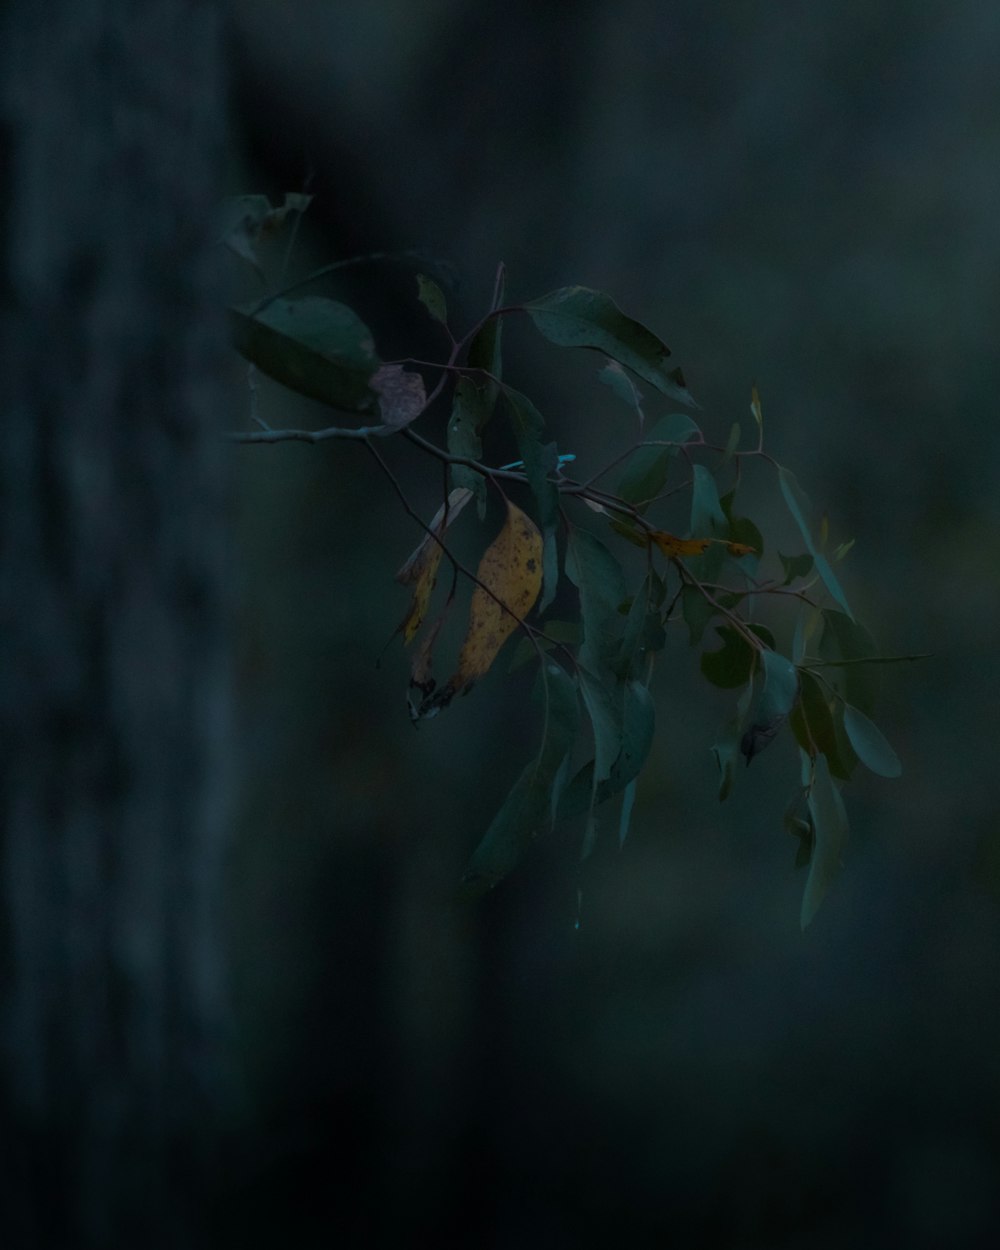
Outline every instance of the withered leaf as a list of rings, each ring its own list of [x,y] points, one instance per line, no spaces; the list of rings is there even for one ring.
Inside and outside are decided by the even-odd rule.
[[[384,425],[374,432],[385,435],[392,433],[406,426],[422,413],[426,405],[426,394],[422,375],[413,371],[406,371],[400,364],[381,365],[369,381],[369,387],[378,395],[379,411]]]
[[[414,589],[409,609],[396,631],[403,633],[404,645],[411,643],[424,620],[437,576],[443,552],[440,544],[433,536],[441,537],[472,497],[472,492],[465,488],[456,488],[450,492],[447,502],[436,513],[423,540],[396,574],[396,580],[404,585],[412,585]]]

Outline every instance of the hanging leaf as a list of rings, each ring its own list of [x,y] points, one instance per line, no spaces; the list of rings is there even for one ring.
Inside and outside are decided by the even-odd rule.
[[[748,681],[756,663],[755,658],[756,652],[742,633],[731,625],[718,625],[714,628],[724,644],[718,651],[704,652],[701,657],[701,672],[711,683],[721,688],[734,688]],[[773,636],[765,626],[750,623],[747,627],[769,647],[774,645]]]
[[[528,614],[538,598],[542,579],[541,563],[542,543],[537,526],[521,509],[508,501],[506,521],[500,533],[483,555],[476,575],[482,584],[473,590],[468,630],[459,658],[458,669],[448,683],[454,693],[464,691],[488,671],[503,644]]]
[[[833,879],[839,871],[848,831],[848,821],[841,796],[831,777],[825,755],[818,754],[813,764],[813,779],[809,791],[807,803],[813,830],[814,841],[809,871],[801,911],[801,925],[804,930],[813,919]]]
[[[844,726],[852,746],[858,757],[870,770],[878,775],[888,778],[898,777],[902,771],[902,766],[896,753],[875,724],[856,707],[848,705],[844,709]]]
[[[470,345],[468,363],[470,368],[485,371],[492,376],[472,375],[460,378],[455,388],[452,410],[447,429],[447,444],[449,453],[478,461],[482,458],[482,435],[494,411],[502,372],[501,361],[501,342],[502,320],[498,317],[490,317],[482,325]],[[482,475],[466,466],[452,465],[452,478],[456,485],[466,486],[475,492],[480,520],[486,516],[486,482]],[[497,300],[502,302],[504,282],[502,266],[498,276]]]
[[[741,436],[741,429],[740,424],[733,422],[718,468],[724,467],[731,459],[738,448]]]
[[[749,766],[753,758],[766,748],[779,732],[794,704],[798,691],[798,680],[796,668],[787,658],[772,649],[761,652],[763,679],[760,699],[750,726],[746,731],[741,742],[741,750]]]
[[[473,854],[463,878],[463,895],[469,899],[490,890],[516,866],[536,835],[552,824],[553,796],[564,763],[575,741],[579,722],[579,712],[576,684],[558,665],[546,660],[541,679],[547,689],[548,708],[539,755],[525,768]]]
[[[629,831],[637,790],[637,780],[633,778],[624,789],[619,824],[619,848],[623,847]]]
[[[577,672],[584,703],[592,726],[595,746],[594,783],[606,781],[621,750],[623,729],[623,689],[618,683],[606,683],[581,666]]]
[[[586,531],[573,528],[567,544],[566,571],[568,578],[579,590],[584,631],[584,641],[580,651],[580,662],[593,673],[600,674],[613,663],[623,628],[618,606],[626,597],[624,574],[618,561],[602,543]]]
[[[620,793],[637,777],[648,757],[654,735],[655,721],[655,707],[651,694],[642,682],[632,681],[625,684],[621,748],[606,780],[594,782],[595,761],[590,761],[580,769],[566,788],[558,809],[559,820],[576,818]]]
[[[543,611],[551,604],[558,586],[558,555],[556,539],[556,528],[559,516],[559,500],[558,489],[551,475],[556,471],[559,461],[556,444],[552,442],[543,445],[541,441],[545,428],[544,419],[529,399],[512,388],[504,386],[503,393],[511,414],[511,422],[528,481],[538,505],[538,513],[543,539],[543,596],[538,610]]]
[[[409,644],[415,636],[424,620],[444,550],[432,535],[442,537],[445,531],[459,516],[471,497],[471,492],[460,487],[450,492],[447,503],[442,505],[430,523],[430,531],[395,575],[395,580],[403,585],[412,585],[414,589],[410,606],[406,615],[396,630],[403,634],[404,644]]]
[[[741,752],[741,743],[754,692],[754,682],[751,678],[739,699],[734,717],[729,721],[720,740],[711,749],[720,772],[719,800],[724,801],[729,796],[735,783],[737,762]]]
[[[642,395],[631,378],[622,366],[615,361],[611,361],[598,372],[598,379],[613,390],[618,397],[637,414],[641,428],[644,418],[643,410],[641,405]]]
[[[416,277],[418,288],[418,297],[432,318],[444,325],[447,326],[447,306],[445,297],[440,287],[431,279],[419,273]]]
[[[819,645],[819,654],[826,661],[844,660],[852,662],[830,674],[849,703],[871,716],[875,708],[881,683],[881,670],[877,663],[852,663],[877,656],[878,650],[875,641],[867,629],[852,618],[834,609],[826,609],[822,611],[823,630]]]
[[[689,629],[690,643],[693,646],[700,644],[706,627],[718,610],[713,604],[709,602],[697,587],[687,584],[681,589],[681,608],[683,617]]]
[[[848,617],[853,620],[853,615],[838,581],[828,561],[813,539],[807,518],[811,508],[809,500],[799,485],[794,474],[782,466],[779,470],[779,481],[782,493],[809,551],[813,558],[816,570],[832,596],[839,604]]]
[[[759,433],[762,438],[763,432],[763,421],[761,404],[757,388],[753,385],[751,394],[752,398],[751,403],[751,412],[757,425]]]
[[[235,349],[262,372],[296,392],[343,410],[358,412],[371,411],[375,397],[368,386],[379,365],[370,331],[349,307],[322,297],[304,297],[297,299],[272,299],[258,311],[259,302],[228,310]]]
[[[378,408],[383,424],[373,432],[382,435],[391,434],[408,425],[422,413],[427,403],[423,378],[419,373],[405,370],[400,364],[381,365],[368,384],[378,397]]]
[[[671,459],[677,455],[679,445],[701,437],[700,428],[685,414],[669,414],[656,421],[644,437],[644,442],[651,444],[678,444],[661,446],[654,445],[640,446],[632,453],[618,483],[617,490],[619,497],[643,510],[661,491],[665,483]]]
[[[813,556],[808,553],[792,556],[786,556],[778,552],[785,576],[782,585],[787,586],[797,579],[805,579],[813,568]]]
[[[849,753],[846,759],[840,745],[834,703],[831,697],[814,675],[807,670],[799,670],[799,696],[789,718],[792,730],[798,744],[813,759],[818,752],[826,755],[832,774],[845,780],[850,776],[854,763],[853,752]]]
[[[593,348],[601,351],[668,396],[691,406],[696,406],[678,373],[665,368],[670,351],[660,339],[643,325],[626,316],[608,296],[586,287],[576,286],[556,290],[524,306],[537,328],[549,341],[561,346]]]

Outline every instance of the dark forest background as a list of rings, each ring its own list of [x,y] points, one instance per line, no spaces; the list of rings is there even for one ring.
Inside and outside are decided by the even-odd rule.
[[[218,22],[199,4],[89,0],[35,20],[28,5],[9,7],[4,150],[12,188],[2,293],[11,418],[5,442],[4,881],[4,1134],[1,1220],[22,1245],[391,1245],[574,1246],[594,1242],[785,1247],[981,1245],[998,1226],[1000,890],[995,781],[1000,522],[996,488],[1000,307],[1000,12],[971,0],[869,5],[434,3],[349,5],[232,0]],[[227,447],[221,435],[249,423],[245,368],[225,350],[218,308],[247,277],[218,247],[214,207],[227,193],[300,191],[308,173],[315,200],[301,226],[292,273],[365,251],[422,248],[435,257],[461,325],[483,312],[500,259],[516,300],[576,282],[603,290],[666,339],[717,437],[747,418],[751,383],[761,390],[769,450],[796,472],[838,537],[858,539],[842,574],[851,602],[887,652],[933,652],[932,660],[887,670],[878,720],[905,763],[902,780],[851,783],[852,836],[844,872],[806,935],[797,926],[803,877],[780,819],[797,767],[790,741],[774,746],[720,807],[709,746],[730,702],[704,687],[683,638],[657,675],[658,735],[624,852],[597,858],[577,921],[577,830],[558,831],[507,884],[470,910],[453,906],[454,883],[538,735],[527,675],[498,672],[416,733],[405,712],[406,660],[396,643],[375,663],[406,602],[392,575],[420,537],[369,457],[352,444]],[[510,325],[505,376],[535,399],[563,448],[599,465],[627,435],[594,371]],[[372,324],[382,357],[441,353],[405,265],[355,269],[334,288]],[[385,454],[427,516],[440,500],[439,468],[388,442]],[[258,402],[271,425],[324,424],[323,410],[262,380]],[[787,526],[776,502],[762,495],[755,516]],[[422,418],[440,436],[446,412]]]

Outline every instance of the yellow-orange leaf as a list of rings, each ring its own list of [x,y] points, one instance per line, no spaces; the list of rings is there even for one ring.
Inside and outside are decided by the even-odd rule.
[[[457,488],[450,493],[447,503],[440,508],[429,526],[430,531],[396,574],[396,580],[405,585],[413,585],[413,595],[406,615],[396,631],[403,634],[404,643],[408,645],[414,638],[424,620],[436,580],[442,556],[442,546],[432,535],[442,536],[445,530],[456,518],[472,496],[472,492],[465,488]]]
[[[726,543],[728,554],[739,557],[755,554],[757,550],[753,546],[733,541]]]
[[[477,571],[478,579],[492,594],[477,585],[473,593],[467,634],[460,653],[457,671],[447,684],[451,694],[458,693],[487,672],[503,644],[535,604],[542,586],[542,537],[536,525],[525,513],[508,501],[506,521],[500,533],[484,554]]]
[[[670,558],[682,556],[696,556],[704,553],[712,540],[708,539],[681,539],[665,531],[651,531],[650,538],[656,544],[664,555]]]

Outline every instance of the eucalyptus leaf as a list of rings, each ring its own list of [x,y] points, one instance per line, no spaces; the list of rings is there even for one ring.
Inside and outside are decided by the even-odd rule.
[[[840,585],[826,557],[814,542],[807,517],[811,509],[810,501],[798,483],[795,475],[782,466],[779,470],[779,482],[782,493],[810,553],[813,557],[816,570],[832,596],[839,604],[848,617],[853,619],[853,615]]]
[[[848,832],[848,821],[840,793],[832,779],[825,755],[818,754],[813,763],[813,776],[808,795],[807,804],[814,837],[812,856],[801,909],[801,925],[804,930],[814,918],[832,881],[839,871]]]
[[[863,764],[876,774],[888,778],[898,777],[902,771],[902,766],[896,753],[875,724],[856,707],[847,704],[844,709],[844,726],[852,747]]]
[[[694,407],[693,399],[676,372],[665,367],[670,351],[652,331],[628,316],[605,294],[582,286],[560,288],[526,304],[525,308],[538,330],[550,341],[561,346],[589,348],[600,350],[666,395]]]
[[[584,641],[580,651],[580,663],[598,675],[614,663],[623,629],[618,607],[626,597],[625,577],[618,560],[599,540],[586,531],[576,528],[571,531],[567,544],[566,571],[568,578],[579,589],[584,635]]]
[[[370,331],[348,306],[326,298],[310,296],[295,299],[275,298],[261,308],[258,302],[229,309],[229,319],[235,349],[262,372],[296,392],[342,410],[360,413],[370,411],[376,401],[368,383],[380,365]]]
[[[419,273],[416,277],[418,288],[418,297],[432,318],[447,326],[447,306],[445,297],[440,287],[431,279]]]
[[[653,741],[655,722],[655,707],[651,694],[641,681],[627,682],[624,688],[624,708],[621,749],[607,779],[594,783],[594,761],[590,761],[579,770],[565,790],[559,808],[559,819],[573,819],[620,793],[637,777],[646,761]]]
[[[659,494],[665,483],[671,459],[677,455],[677,446],[651,446],[640,446],[631,454],[619,480],[617,489],[620,498],[643,508]],[[649,443],[682,444],[702,435],[699,427],[685,414],[669,414],[659,419],[644,435],[643,441]]]
[[[473,897],[492,888],[516,866],[538,832],[552,823],[552,793],[564,761],[571,750],[579,727],[579,708],[576,683],[557,665],[546,659],[541,679],[548,691],[548,710],[541,747],[537,756],[523,771],[474,852],[463,878],[463,896]]]
[[[554,442],[543,444],[541,440],[545,429],[544,419],[528,397],[506,385],[503,390],[505,400],[510,410],[512,426],[527,478],[538,505],[538,522],[543,538],[543,590],[538,609],[541,613],[552,603],[558,584],[558,556],[556,538],[556,527],[559,515],[559,500],[558,489],[552,477],[558,465],[557,447]]]

